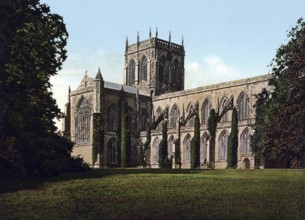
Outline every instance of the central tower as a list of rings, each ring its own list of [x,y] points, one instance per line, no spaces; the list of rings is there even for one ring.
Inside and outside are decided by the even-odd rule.
[[[150,30],[149,39],[140,41],[138,33],[137,39],[137,43],[129,45],[128,43],[128,39],[126,39],[124,75],[124,81],[126,85],[138,88],[138,89],[148,96],[152,91],[154,96],[177,91],[184,90],[184,59],[185,53],[182,38],[182,44],[180,45],[171,42],[171,33],[169,33],[169,40],[167,41],[158,38],[158,31],[156,31],[156,36],[152,38]]]

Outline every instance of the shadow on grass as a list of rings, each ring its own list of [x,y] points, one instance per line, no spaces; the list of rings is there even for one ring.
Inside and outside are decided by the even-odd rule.
[[[106,176],[115,175],[120,175],[143,174],[192,174],[204,171],[202,170],[180,169],[167,169],[137,168],[110,168],[106,169],[93,169],[88,171],[73,173],[65,173],[58,176],[45,178],[20,178],[0,179],[0,194],[3,193],[15,192],[16,191],[28,189],[37,189],[42,188],[44,184],[48,183],[65,181],[81,179],[102,178]]]

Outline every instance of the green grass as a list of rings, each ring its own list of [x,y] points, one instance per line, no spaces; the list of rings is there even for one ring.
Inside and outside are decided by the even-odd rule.
[[[70,174],[55,178],[44,179],[0,181],[1,192],[0,197],[0,219],[305,219],[305,170],[202,170],[198,171],[186,170],[133,169],[102,169],[86,173]]]

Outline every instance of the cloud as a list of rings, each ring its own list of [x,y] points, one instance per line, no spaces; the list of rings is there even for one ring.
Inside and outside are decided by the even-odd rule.
[[[194,61],[186,63],[185,70],[185,84],[187,89],[191,88],[195,88],[201,86],[233,80],[238,79],[241,77],[240,71],[234,67],[226,64],[224,62],[220,57],[216,56],[205,56],[200,62]]]

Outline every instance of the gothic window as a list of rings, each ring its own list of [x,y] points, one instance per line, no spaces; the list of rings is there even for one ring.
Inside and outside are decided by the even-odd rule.
[[[187,134],[185,138],[184,139],[183,144],[184,150],[183,154],[184,152],[184,162],[186,163],[190,163],[191,155],[191,138],[190,134]]]
[[[202,135],[201,140],[201,149],[200,147],[201,151],[200,149],[201,154],[199,155],[201,155],[201,159],[200,159],[202,162],[207,161],[207,153],[208,137],[207,132],[206,132]]]
[[[163,84],[167,84],[168,79],[167,78],[166,69],[166,65],[165,58],[163,56],[159,59],[158,70],[158,78],[160,83]]]
[[[228,101],[226,97],[224,97],[221,102],[220,114],[219,112],[220,115],[222,111],[226,105],[227,105]],[[220,121],[221,122],[227,122],[228,120],[228,112],[225,114],[224,114]]]
[[[140,117],[141,123],[141,131],[146,131],[147,127],[148,115],[147,111],[144,109],[142,109],[141,114],[141,119]]]
[[[116,119],[116,109],[114,104],[110,106],[108,110],[107,121],[107,127],[109,131],[113,131],[117,130]]]
[[[78,144],[90,143],[90,123],[91,109],[88,100],[86,99],[82,96],[79,101],[78,105],[76,106],[75,123],[75,142]]]
[[[171,110],[170,115],[170,127],[173,128],[177,128],[177,123],[179,119],[180,113],[179,115],[179,110],[176,104],[174,104]]]
[[[180,71],[179,66],[180,66],[178,61],[177,60],[176,58],[174,62],[173,62],[171,74],[171,83],[177,87],[179,85]]]
[[[162,114],[162,110],[160,106],[159,106],[156,111],[155,118],[156,121],[161,114]],[[162,123],[159,123],[156,129],[161,130],[162,128]]]
[[[187,112],[186,117],[192,112],[193,112],[194,108],[192,104],[193,103],[189,103],[189,104],[186,111]],[[193,127],[194,125],[194,117],[193,117],[187,122],[186,126]]]
[[[131,108],[129,107],[127,107],[126,116],[126,128],[129,130],[133,129],[132,128],[132,118],[133,112]]]
[[[226,160],[227,158],[227,149],[228,137],[228,133],[225,129],[224,132],[223,130],[219,137],[219,160],[222,161]]]
[[[127,81],[127,85],[130,86],[134,85],[135,79],[135,61],[132,59],[129,63],[128,68]]]
[[[241,120],[248,119],[249,109],[248,104],[248,100],[249,100],[247,95],[246,94],[242,92],[239,96],[238,99],[237,103],[238,107],[238,116],[239,120]]]
[[[168,143],[168,157],[170,158],[173,153],[174,145],[175,147],[174,142],[174,137],[172,134],[169,138]]]
[[[159,159],[159,149],[160,139],[157,137],[156,137],[153,142],[152,149],[153,153],[152,151],[152,162],[153,164],[157,164]]]
[[[117,142],[115,138],[111,138],[108,142],[107,147],[107,163],[110,164],[115,165],[113,164],[118,165],[118,146]]]
[[[140,62],[139,71],[139,82],[143,81],[142,80],[146,81],[147,79],[147,60],[145,56],[143,56]]]
[[[208,100],[209,99],[205,99],[205,100],[202,105],[201,112],[201,122],[202,124],[206,124],[208,123],[209,113],[210,115],[211,106]]]
[[[241,137],[241,148],[242,154],[251,154],[250,141],[249,129],[247,128],[242,132]]]

